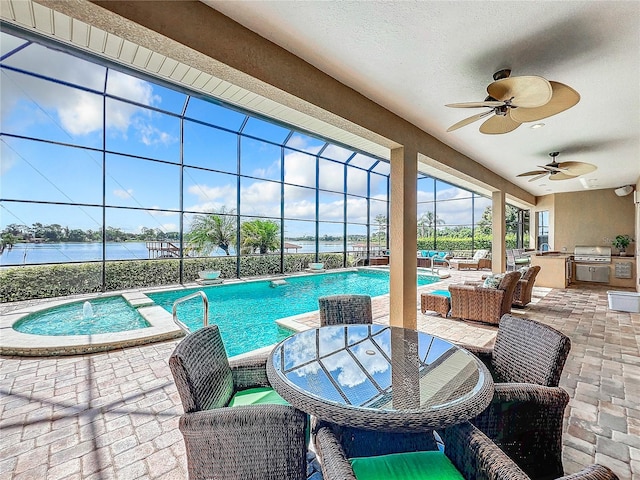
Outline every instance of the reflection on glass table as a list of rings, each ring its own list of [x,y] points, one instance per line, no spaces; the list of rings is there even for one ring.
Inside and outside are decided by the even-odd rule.
[[[267,372],[272,386],[295,407],[328,422],[373,430],[402,431],[417,431],[459,423],[477,415],[488,405],[493,395],[493,382],[485,366],[471,353],[443,339],[419,331],[373,324],[329,326],[300,332],[284,340],[275,347],[268,361]]]

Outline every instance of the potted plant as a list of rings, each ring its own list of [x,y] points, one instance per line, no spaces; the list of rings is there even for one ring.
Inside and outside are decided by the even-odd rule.
[[[619,250],[621,256],[626,255],[626,249],[632,241],[633,241],[629,235],[617,235],[612,243],[614,247]]]

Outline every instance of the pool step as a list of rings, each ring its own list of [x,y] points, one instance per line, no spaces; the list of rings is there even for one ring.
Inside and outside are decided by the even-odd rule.
[[[140,292],[131,292],[129,293],[123,293],[122,296],[129,305],[135,308],[137,308],[154,305],[154,301],[152,300],[146,295]]]

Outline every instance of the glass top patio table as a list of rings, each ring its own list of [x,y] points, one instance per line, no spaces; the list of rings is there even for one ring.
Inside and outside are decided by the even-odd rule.
[[[323,327],[300,332],[280,342],[270,354],[267,363],[267,374],[273,388],[293,406],[320,419],[337,424],[371,430],[390,431],[421,431],[460,423],[476,416],[489,405],[494,389],[490,373],[479,359],[466,350],[438,337],[414,330],[373,324],[356,324]]]

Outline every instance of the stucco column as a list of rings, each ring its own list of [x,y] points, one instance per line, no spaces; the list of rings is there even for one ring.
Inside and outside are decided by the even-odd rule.
[[[417,329],[417,259],[416,255],[417,243],[417,153],[410,151],[405,147],[391,149],[390,168],[390,300],[390,325]]]
[[[492,273],[500,273],[506,271],[506,257],[505,246],[506,226],[505,209],[506,211],[505,194],[503,191],[496,191],[492,193]]]

